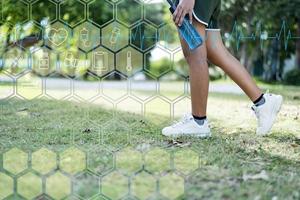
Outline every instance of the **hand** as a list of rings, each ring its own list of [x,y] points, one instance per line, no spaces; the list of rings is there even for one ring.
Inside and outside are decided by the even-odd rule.
[[[173,14],[173,19],[176,25],[181,26],[183,22],[184,18],[187,15],[185,14],[189,14],[189,19],[190,23],[192,23],[193,15],[193,10],[195,2],[195,0],[180,0],[180,2],[177,7],[174,13]]]

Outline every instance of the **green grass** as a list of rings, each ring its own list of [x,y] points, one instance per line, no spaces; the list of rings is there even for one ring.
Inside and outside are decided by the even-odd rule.
[[[78,194],[86,198],[91,196],[98,199],[97,192],[115,199],[128,194],[128,187],[132,188],[130,194],[145,199],[150,196],[154,199],[160,199],[164,196],[176,199],[273,199],[299,199],[300,177],[300,137],[299,100],[292,98],[292,94],[286,90],[278,89],[287,99],[274,127],[272,136],[265,138],[255,137],[255,119],[249,109],[250,103],[245,96],[211,93],[209,99],[208,112],[212,127],[213,137],[209,139],[180,138],[175,141],[161,136],[160,132],[162,127],[169,124],[171,120],[160,105],[155,105],[159,113],[151,112],[146,118],[136,114],[101,108],[97,105],[41,99],[29,101],[23,101],[15,99],[0,102],[0,157],[3,162],[5,152],[15,147],[19,148],[27,153],[34,152],[44,147],[59,155],[56,167],[45,176],[54,177],[49,180],[49,185],[55,187],[57,180],[62,186],[58,188],[48,188],[53,197],[59,198],[64,195],[68,195],[68,179],[62,179],[61,170],[69,177],[77,177],[75,187]],[[18,151],[12,151],[11,160],[5,161],[9,167],[17,171],[22,171],[20,165],[22,159],[26,161],[26,154],[19,155]],[[23,187],[30,197],[32,191],[38,191],[29,187]],[[89,175],[75,175],[82,170],[89,171]],[[21,197],[15,192],[15,196],[10,196],[13,200]],[[102,186],[97,185],[95,178],[101,180]],[[2,166],[2,171],[9,175],[14,176],[11,172],[5,171]],[[18,164],[14,163],[14,158],[18,158]],[[87,164],[82,160],[87,156]],[[130,186],[128,186],[128,177],[130,177]],[[34,159],[29,153],[29,160]],[[266,177],[259,174],[267,173]],[[17,177],[27,172],[23,171]],[[40,155],[46,155],[47,151]]]

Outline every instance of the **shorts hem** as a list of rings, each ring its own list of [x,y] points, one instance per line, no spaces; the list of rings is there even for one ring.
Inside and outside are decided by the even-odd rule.
[[[197,17],[194,11],[193,10],[193,15],[198,22],[206,26],[207,27],[208,27],[208,23],[207,23],[203,21]]]
[[[207,31],[221,31],[221,29],[217,28],[218,29],[214,28],[206,28]]]

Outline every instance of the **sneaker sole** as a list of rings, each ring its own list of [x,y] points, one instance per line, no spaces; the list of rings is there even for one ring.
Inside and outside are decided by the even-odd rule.
[[[202,134],[195,133],[191,134],[183,133],[182,134],[170,135],[165,135],[163,134],[164,136],[169,137],[175,138],[182,137],[188,137],[203,138],[207,138],[211,137],[211,133],[200,133]]]
[[[278,97],[278,101],[274,107],[272,111],[272,116],[274,116],[272,120],[271,121],[271,125],[270,129],[266,132],[268,133],[262,134],[258,134],[256,135],[263,136],[267,136],[271,134],[271,130],[277,118],[277,114],[280,112],[283,102],[283,98],[281,95],[279,99]]]

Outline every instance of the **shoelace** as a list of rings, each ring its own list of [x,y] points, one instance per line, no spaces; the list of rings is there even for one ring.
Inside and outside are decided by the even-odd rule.
[[[190,115],[189,114],[185,114],[181,119],[180,121],[174,121],[174,124],[171,126],[174,128],[180,125],[182,125],[186,123],[190,120]]]

